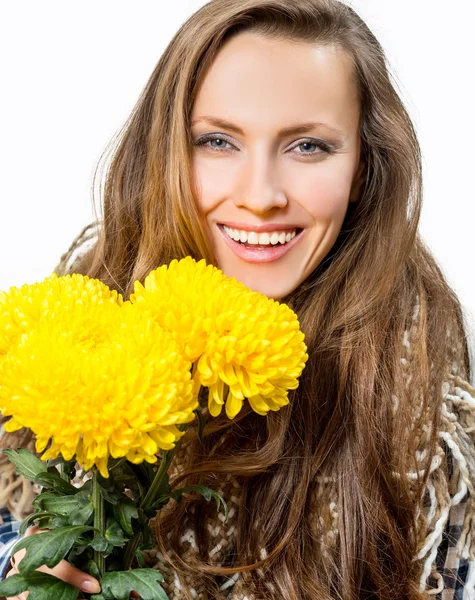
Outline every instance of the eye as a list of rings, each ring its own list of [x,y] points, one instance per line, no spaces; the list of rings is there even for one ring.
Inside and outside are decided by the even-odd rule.
[[[215,134],[207,134],[197,140],[194,144],[196,146],[206,146],[209,142],[216,141],[220,142],[220,145],[214,146],[208,145],[208,149],[209,148],[215,151],[221,152],[223,151],[227,152],[229,150],[225,146],[225,144],[232,145],[228,141],[224,139],[224,136]]]
[[[320,149],[320,151],[302,152],[296,152],[301,155],[313,157],[322,154],[329,154],[332,152],[332,148],[328,144],[321,140],[310,138],[312,139],[301,140],[293,149],[306,146],[308,150],[308,146],[312,147],[312,146]]]
[[[321,155],[330,154],[335,151],[331,146],[322,140],[311,138],[299,141],[293,148],[306,147],[315,147],[319,149],[315,151],[294,152],[294,154],[300,155],[302,157],[309,157],[313,158]],[[221,134],[206,134],[193,143],[196,146],[206,146],[213,151],[218,152],[224,152],[228,153],[231,150],[226,145],[234,147],[230,142],[226,140],[225,136]],[[217,142],[219,145],[211,145],[211,142]]]

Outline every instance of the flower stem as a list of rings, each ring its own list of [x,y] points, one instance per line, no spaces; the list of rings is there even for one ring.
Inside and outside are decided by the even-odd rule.
[[[104,536],[105,526],[105,517],[104,502],[98,481],[98,471],[94,468],[93,473],[92,497],[94,509],[94,527],[99,533],[94,534]],[[94,550],[94,560],[100,573],[102,577],[105,573],[105,558],[101,552]]]
[[[134,537],[129,540],[124,551],[123,568],[124,571],[131,569],[133,559],[136,551],[138,547],[142,536],[141,532],[137,532],[139,533],[135,533]]]
[[[174,448],[168,451],[163,452],[160,465],[148,490],[140,505],[143,510],[149,509],[154,503],[156,499],[156,495],[161,485],[162,481],[168,470],[170,464],[180,444],[180,439],[176,443]]]

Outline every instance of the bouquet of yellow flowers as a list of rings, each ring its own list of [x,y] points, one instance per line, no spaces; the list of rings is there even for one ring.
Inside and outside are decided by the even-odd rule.
[[[20,474],[42,487],[34,502],[34,512],[22,522],[21,533],[34,522],[47,532],[22,539],[13,550],[27,549],[18,572],[0,584],[0,595],[15,596],[28,589],[31,600],[50,598],[76,600],[80,590],[37,569],[42,564],[52,568],[64,558],[101,580],[101,593],[92,596],[93,600],[125,600],[133,590],[145,600],[163,600],[167,597],[159,582],[164,580],[158,570],[143,568],[142,551],[154,546],[149,521],[171,498],[179,502],[184,492],[197,492],[227,509],[222,497],[206,486],[188,486],[172,490],[168,480],[168,469],[189,423],[198,418],[200,437],[204,431],[198,396],[202,385],[208,388],[208,412],[215,418],[223,409],[231,420],[241,411],[245,399],[260,416],[289,404],[288,391],[296,388],[308,356],[296,314],[286,305],[251,290],[213,266],[189,257],[158,268],[136,285],[128,301],[101,282],[82,275],[50,276],[41,282],[0,293],[0,413],[9,419],[3,427],[10,432],[28,427],[35,435],[37,456],[24,449],[4,450]]]

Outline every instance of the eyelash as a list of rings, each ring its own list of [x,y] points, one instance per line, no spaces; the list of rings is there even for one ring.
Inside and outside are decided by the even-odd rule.
[[[299,144],[298,143],[295,147],[305,144],[315,145],[322,150],[324,154],[332,154],[334,151],[331,146],[321,140],[312,138],[302,140]],[[227,143],[232,145],[223,135],[213,134],[207,134],[197,140],[194,144],[196,146],[204,146],[207,142],[219,139]],[[305,153],[298,152],[297,154],[304,156],[308,156],[312,158],[321,155],[322,152],[303,152]],[[219,153],[224,152],[229,152],[228,149],[219,148],[208,146],[211,150]]]

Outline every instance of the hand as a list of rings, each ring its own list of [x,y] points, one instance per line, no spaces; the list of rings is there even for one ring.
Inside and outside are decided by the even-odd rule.
[[[63,560],[52,569],[45,566],[40,567],[36,570],[50,574],[62,580],[87,593],[100,593],[100,585],[97,579],[88,574],[81,571],[64,560]],[[19,573],[17,566],[22,559],[26,551],[25,548],[17,552],[11,560],[13,567],[8,573],[6,577]],[[26,530],[25,537],[45,531],[33,526]],[[26,600],[29,594],[27,591],[18,596],[6,598],[6,600]]]

